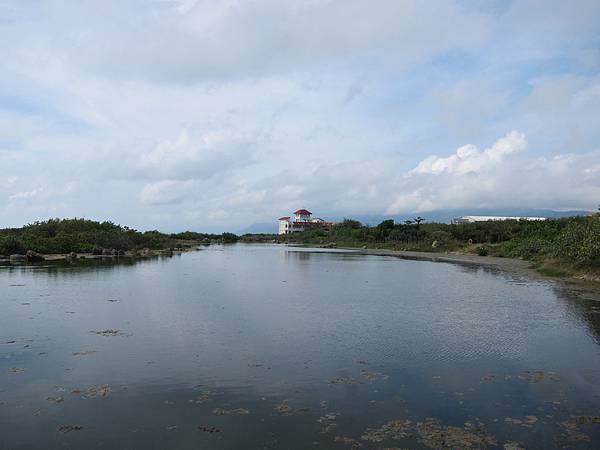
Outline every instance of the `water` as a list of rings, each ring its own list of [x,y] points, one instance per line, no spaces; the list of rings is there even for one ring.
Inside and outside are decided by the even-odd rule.
[[[600,419],[589,417],[600,414],[600,317],[593,293],[474,266],[402,260],[396,258],[258,245],[233,245],[129,264],[2,268],[0,272],[0,448],[5,449],[103,449],[363,449],[485,446],[501,448],[508,443],[528,448],[600,447]]]

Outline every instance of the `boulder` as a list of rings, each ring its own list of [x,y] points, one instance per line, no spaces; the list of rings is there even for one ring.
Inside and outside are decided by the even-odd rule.
[[[26,255],[18,254],[11,254],[9,258],[11,264],[24,264],[27,262],[27,258]]]
[[[28,262],[41,262],[45,260],[44,256],[42,254],[35,252],[29,249],[26,253],[26,258]]]

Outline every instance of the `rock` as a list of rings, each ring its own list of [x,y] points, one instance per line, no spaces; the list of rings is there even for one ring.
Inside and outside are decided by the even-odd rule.
[[[11,264],[24,264],[27,262],[27,258],[26,255],[16,254],[12,254],[14,255],[10,255],[9,259]]]
[[[67,256],[68,259],[70,259],[74,260],[78,258],[78,257],[77,253],[73,252],[70,252]]]
[[[42,254],[35,252],[31,250],[28,250],[26,254],[27,261],[30,262],[40,262],[45,260],[44,256]]]
[[[435,240],[434,240],[431,245],[432,248],[438,248],[440,245],[439,241]]]

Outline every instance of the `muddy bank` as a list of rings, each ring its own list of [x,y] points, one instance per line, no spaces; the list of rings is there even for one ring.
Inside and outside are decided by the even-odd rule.
[[[351,250],[360,254],[370,255],[389,256],[410,260],[430,261],[482,266],[510,273],[524,275],[534,279],[551,279],[578,286],[600,293],[600,276],[597,274],[580,274],[572,276],[560,277],[546,275],[537,271],[533,262],[519,259],[495,257],[491,256],[480,256],[472,254],[458,253],[424,252],[378,249],[361,249],[345,247],[342,249]]]
[[[522,260],[489,256],[480,256],[471,254],[457,253],[425,252],[410,251],[390,250],[368,249],[352,249],[361,254],[391,256],[403,259],[442,262],[483,265],[513,272],[528,272],[532,274],[537,273],[533,270],[531,262]]]

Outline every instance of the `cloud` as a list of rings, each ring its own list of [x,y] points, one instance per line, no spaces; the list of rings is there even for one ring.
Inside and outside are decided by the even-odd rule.
[[[162,180],[157,182],[146,184],[143,188],[140,194],[140,198],[143,203],[151,205],[177,205],[187,198],[190,198],[193,194],[192,190],[197,184],[190,180],[183,181],[177,180]]]
[[[456,153],[448,157],[442,158],[435,156],[430,156],[419,163],[416,168],[411,171],[412,174],[439,174],[443,173],[463,175],[473,172],[476,173],[485,171],[500,163],[508,156],[525,150],[527,146],[527,142],[524,135],[516,131],[512,131],[505,137],[500,139],[490,147],[481,151],[475,146],[471,144],[465,145],[457,149]]]
[[[512,131],[488,148],[481,150],[471,144],[460,147],[449,157],[430,156],[421,161],[417,166],[399,179],[394,189],[398,192],[386,211],[391,214],[430,210],[472,207],[476,208],[513,207],[570,209],[589,208],[600,198],[600,178],[595,176],[596,161],[600,160],[600,151],[583,154],[565,154],[552,157],[528,157],[522,154],[528,146],[523,133]]]
[[[411,1],[382,0],[375,5],[361,0],[296,1],[262,0],[247,2],[235,0],[184,2],[107,0],[100,2],[76,2],[65,9],[58,0],[49,0],[40,4],[20,3],[13,13],[30,19],[18,26],[14,23],[8,26],[22,32],[29,51],[19,55],[26,60],[58,52],[61,62],[71,68],[105,76],[182,83],[225,77],[235,77],[285,71],[316,63],[351,64],[360,56],[364,55],[402,67],[425,60],[449,48],[476,48],[488,34],[488,19],[486,15],[467,11],[452,2],[433,4]],[[52,35],[36,26],[41,22],[51,30]],[[427,29],[435,29],[435,36],[429,33]]]
[[[242,166],[251,162],[252,158],[251,150],[252,141],[225,131],[213,131],[203,134],[192,135],[188,130],[184,128],[176,139],[163,141],[157,145],[150,151],[141,155],[140,166],[146,176],[156,178],[203,179],[213,177],[233,168]]]

